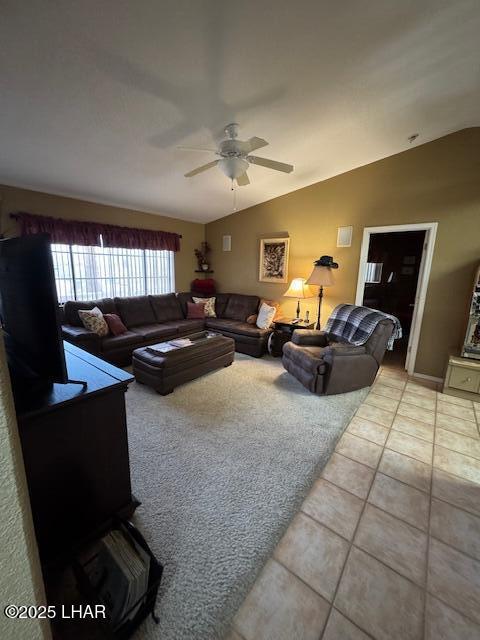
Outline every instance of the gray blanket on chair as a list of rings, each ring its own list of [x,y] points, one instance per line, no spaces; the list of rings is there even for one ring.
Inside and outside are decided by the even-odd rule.
[[[389,318],[394,324],[394,330],[388,342],[388,349],[392,351],[394,342],[402,337],[402,328],[398,318],[380,311],[361,306],[346,304],[341,304],[334,309],[327,322],[325,329],[328,332],[356,346],[360,346],[366,343],[374,331],[378,323]]]

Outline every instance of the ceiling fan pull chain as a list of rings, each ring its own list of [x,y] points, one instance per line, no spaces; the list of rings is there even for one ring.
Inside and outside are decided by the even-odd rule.
[[[236,193],[237,195],[237,191],[235,188],[234,181],[232,178],[232,184],[231,189],[233,193],[233,212],[236,212],[237,210],[237,200]]]

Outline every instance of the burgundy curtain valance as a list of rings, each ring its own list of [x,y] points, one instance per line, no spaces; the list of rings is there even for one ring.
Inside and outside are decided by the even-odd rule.
[[[43,233],[49,234],[53,243],[64,244],[74,244],[84,246],[100,246],[100,225],[93,223],[66,220],[26,213],[10,214],[20,225],[21,235],[27,235]]]
[[[130,228],[111,225],[102,225],[102,236],[103,246],[109,247],[154,250],[167,250],[176,252],[180,250],[180,235],[175,233]]]
[[[49,234],[53,243],[64,244],[71,244],[85,246],[98,246],[102,244],[107,247],[139,249],[179,251],[181,234],[159,231],[129,228],[114,225],[91,222],[74,221],[26,213],[14,213],[10,215],[19,222],[22,235],[45,233]]]

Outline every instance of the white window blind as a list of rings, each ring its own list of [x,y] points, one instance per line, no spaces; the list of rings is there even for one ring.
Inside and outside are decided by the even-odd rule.
[[[383,267],[383,263],[374,263],[368,262],[366,266],[366,273],[365,282],[367,283],[376,284],[381,283],[382,273]]]
[[[70,300],[88,300],[106,297],[170,293],[175,290],[174,266],[174,252],[113,248],[98,246],[84,246],[57,244],[51,244],[57,292],[59,302]]]

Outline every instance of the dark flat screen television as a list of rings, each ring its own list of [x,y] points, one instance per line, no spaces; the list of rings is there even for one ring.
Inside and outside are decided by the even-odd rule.
[[[64,383],[68,382],[63,343],[59,318],[59,310],[50,245],[50,238],[46,233],[0,240],[0,319],[5,334],[5,340],[12,381],[15,390],[15,383],[28,383],[28,377],[49,386],[55,382]]]

